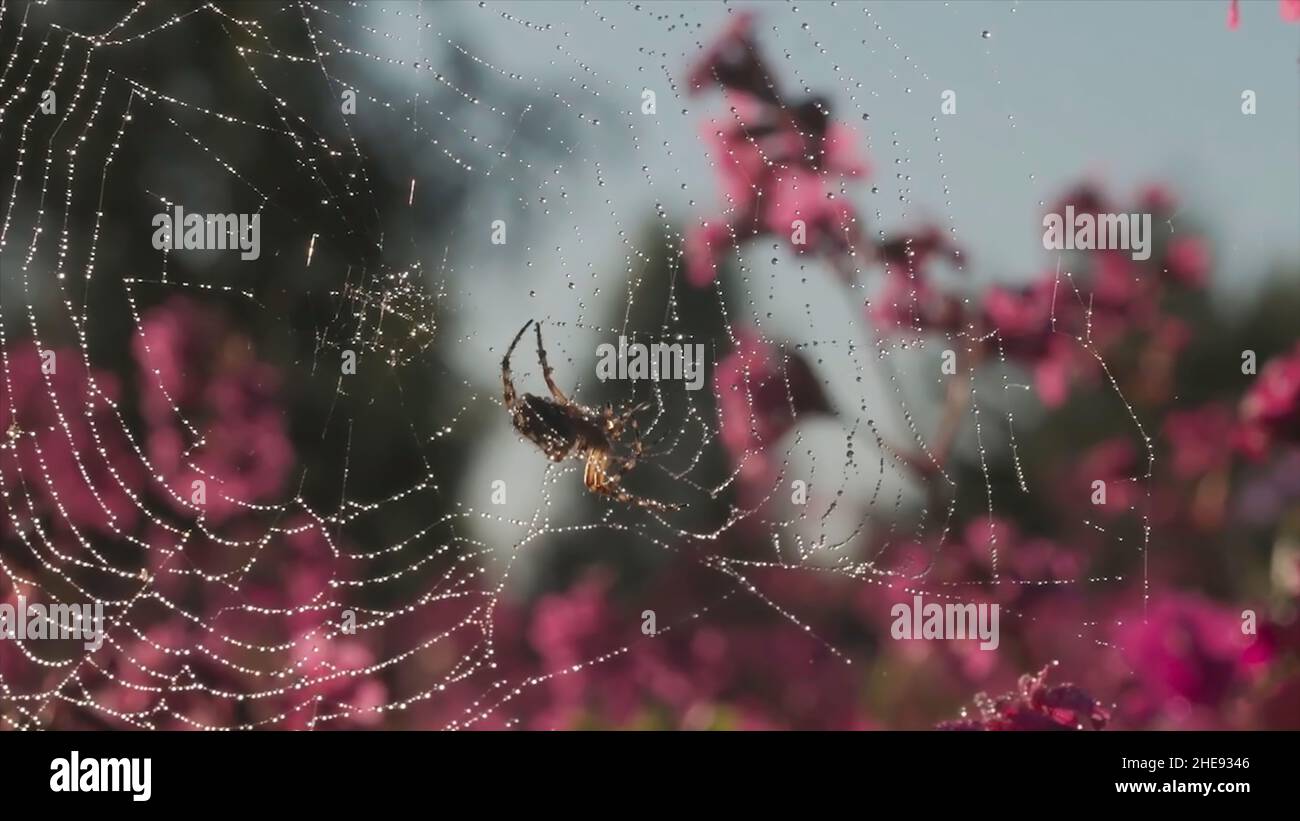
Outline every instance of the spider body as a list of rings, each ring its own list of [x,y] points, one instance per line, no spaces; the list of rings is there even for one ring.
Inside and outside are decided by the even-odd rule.
[[[622,476],[635,467],[644,451],[635,414],[646,408],[646,404],[637,405],[617,412],[608,404],[596,410],[571,400],[555,384],[542,342],[540,325],[529,319],[514,337],[502,361],[503,399],[516,430],[541,450],[551,461],[560,462],[570,458],[585,459],[584,483],[591,492],[606,496],[616,501],[659,511],[674,510],[676,506],[632,495],[621,487]],[[529,393],[520,395],[513,384],[510,366],[511,355],[530,324],[535,327],[538,359],[551,396],[545,397]],[[630,430],[631,435],[627,456],[620,453],[623,437]]]
[[[613,450],[614,443],[602,428],[600,421],[584,413],[575,413],[572,409],[553,400],[525,393],[517,402],[512,414],[514,426],[522,434],[536,445],[553,461],[560,462],[571,456],[592,450]]]

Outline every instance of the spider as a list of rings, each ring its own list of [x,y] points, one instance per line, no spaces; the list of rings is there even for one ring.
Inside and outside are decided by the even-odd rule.
[[[649,407],[650,403],[644,402],[617,412],[608,403],[597,410],[568,399],[554,381],[543,345],[540,324],[530,319],[517,333],[502,360],[504,403],[518,432],[541,449],[550,461],[561,462],[568,458],[585,459],[584,482],[589,491],[608,497],[617,502],[626,503],[661,512],[676,510],[680,506],[632,495],[621,487],[622,476],[633,469],[644,451],[635,414]],[[538,358],[551,397],[541,397],[528,393],[519,396],[512,381],[509,358],[530,324],[536,332]],[[630,456],[620,456],[616,448],[627,430],[631,431]]]

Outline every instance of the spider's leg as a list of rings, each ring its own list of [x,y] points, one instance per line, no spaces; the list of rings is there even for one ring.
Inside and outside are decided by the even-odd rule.
[[[614,501],[626,504],[632,504],[640,507],[658,512],[672,512],[680,509],[680,505],[667,503],[633,495],[615,485],[612,496]]]
[[[567,405],[571,403],[555,383],[552,377],[553,370],[549,365],[543,345],[540,324],[535,325],[538,358],[543,370],[544,379],[549,390],[554,398],[562,404]]]
[[[634,417],[629,420],[629,426],[632,432],[632,440],[631,444],[632,456],[624,460],[623,468],[624,472],[628,471],[634,468],[639,458],[643,455],[644,447],[640,434],[638,421]]]
[[[588,456],[584,477],[584,481],[589,491],[605,496],[616,502],[636,505],[643,508],[660,512],[670,512],[680,509],[679,505],[665,503],[633,495],[624,490],[620,485],[621,473],[608,473],[609,456],[606,452],[593,450]],[[623,460],[623,469],[629,469],[628,460]]]
[[[630,420],[637,414],[652,407],[653,403],[647,400],[630,407],[621,412],[619,418],[624,421]]]
[[[594,492],[598,492],[597,487],[603,483],[603,471],[601,464],[603,457],[599,451],[593,450],[588,453],[584,469],[584,483],[588,489]]]
[[[507,408],[513,410],[517,399],[517,394],[512,379],[510,364],[510,359],[513,352],[524,332],[533,321],[531,319],[526,322],[513,339],[501,363],[504,392],[504,401]]]

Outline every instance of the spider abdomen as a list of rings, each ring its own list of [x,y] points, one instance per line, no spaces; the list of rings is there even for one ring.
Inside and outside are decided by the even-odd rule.
[[[635,467],[643,452],[635,414],[649,406],[646,402],[617,412],[608,404],[599,409],[589,408],[570,400],[553,380],[543,344],[540,324],[535,326],[539,364],[552,399],[531,394],[518,395],[511,376],[510,357],[524,332],[533,321],[529,320],[518,332],[507,349],[501,365],[504,403],[511,415],[513,425],[520,434],[539,447],[550,461],[558,462],[570,457],[585,459],[584,483],[589,490],[614,500],[661,512],[676,510],[677,506],[635,496],[620,486],[623,474]],[[630,456],[615,452],[615,444],[623,444],[623,435],[631,430]]]
[[[599,424],[572,406],[563,406],[549,399],[526,393],[513,414],[514,426],[521,434],[538,445],[551,460],[560,461],[571,456],[581,456],[591,449],[608,449],[608,441]]]

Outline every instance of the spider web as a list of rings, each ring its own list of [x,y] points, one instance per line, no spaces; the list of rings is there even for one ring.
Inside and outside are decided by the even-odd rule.
[[[940,414],[928,384],[939,350],[970,354],[981,341],[966,334],[878,333],[860,309],[875,297],[871,262],[855,260],[851,302],[824,264],[755,239],[728,253],[735,276],[692,290],[681,272],[682,228],[717,205],[712,187],[696,180],[707,149],[661,121],[725,124],[730,116],[717,98],[687,98],[683,75],[729,12],[680,4],[186,3],[0,3],[0,148],[7,179],[0,235],[5,416],[11,423],[0,462],[5,505],[0,595],[52,603],[94,601],[105,608],[105,643],[9,641],[0,646],[0,720],[5,726],[304,727],[399,725],[408,710],[426,727],[514,726],[516,706],[538,687],[627,654],[632,643],[615,643],[555,674],[519,675],[498,669],[498,617],[514,586],[529,584],[542,546],[582,540],[689,561],[723,583],[634,642],[698,628],[724,602],[746,598],[809,634],[844,665],[855,661],[767,587],[773,575],[800,575],[959,600],[973,584],[1000,584],[998,542],[991,540],[991,582],[935,577],[936,552],[914,564],[897,559],[909,544],[942,544],[953,528],[959,479],[933,451]],[[638,493],[682,504],[681,513],[643,511],[586,498],[579,461],[553,465],[512,431],[500,406],[499,357],[525,319],[539,318],[559,384],[585,405],[652,403],[641,424],[650,452],[625,482]],[[779,9],[764,34],[774,55],[811,51],[836,69],[837,118],[868,120],[874,82],[907,93],[930,78],[867,9],[848,3],[815,10]],[[288,468],[262,452],[252,471],[284,474],[269,492],[215,471],[209,442],[230,436],[216,395],[189,396],[175,360],[240,375],[271,364],[316,413],[266,423],[301,454]],[[726,457],[714,378],[745,326],[772,348],[794,424],[789,434]],[[879,242],[916,215],[912,175],[927,165],[944,193],[951,187],[937,118],[925,144],[888,132],[861,135],[876,168],[871,195],[845,187]],[[147,249],[149,214],[196,202],[262,219],[261,260],[246,264]],[[1024,389],[1004,366],[971,382],[959,446],[980,469],[990,522],[1005,492],[990,473],[990,451],[1002,451],[1027,489],[1014,431]],[[672,381],[599,383],[592,371],[597,345],[617,339],[705,343],[709,389],[694,392]],[[659,92],[657,117],[639,112],[641,89],[601,71],[570,33],[575,24],[640,35],[635,71]],[[410,434],[400,487],[359,487],[351,477],[372,455],[354,441],[392,425]],[[860,77],[817,39],[823,20],[854,27],[882,75]],[[463,23],[544,59],[487,59],[463,45],[455,34]],[[801,412],[791,362],[807,360],[835,415]],[[539,394],[540,370],[526,341],[514,355],[516,385]],[[1138,487],[1151,477],[1152,454],[1139,418],[1110,380],[1148,454]],[[1120,582],[1118,577],[1004,582],[1052,587]],[[416,369],[433,369],[437,395],[409,394]],[[1061,271],[1058,298],[1087,304],[1089,294]],[[772,469],[748,496],[738,492],[746,471],[761,462]],[[507,213],[508,242],[498,250],[488,240],[491,222]],[[312,314],[284,315],[296,289],[305,290]],[[186,53],[191,35],[219,45],[197,59]],[[466,479],[446,488],[456,460],[471,460]],[[1134,566],[1145,556],[1151,530],[1145,513]],[[33,371],[48,350],[59,354],[56,372]],[[807,504],[789,502],[793,480],[807,483]],[[55,114],[40,111],[43,90],[58,93]],[[276,378],[257,376],[248,391],[274,391]],[[908,459],[937,466],[918,482]],[[504,507],[490,500],[496,479],[508,491]],[[810,84],[791,60],[789,87]],[[357,355],[355,374],[339,368],[347,352]],[[356,117],[336,105],[351,90]],[[305,567],[314,583],[288,590]],[[194,502],[193,482],[204,482],[208,499]],[[448,226],[429,237],[422,219]],[[446,70],[444,56],[474,71]],[[254,333],[241,317],[273,329]]]

